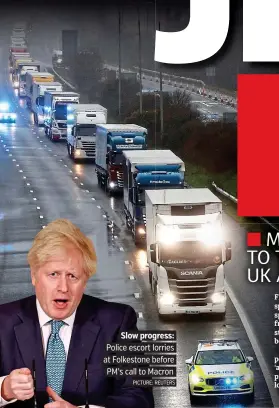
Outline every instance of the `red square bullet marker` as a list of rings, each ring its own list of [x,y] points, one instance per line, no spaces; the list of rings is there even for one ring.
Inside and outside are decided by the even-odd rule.
[[[259,232],[248,232],[247,235],[247,245],[249,246],[253,246],[253,247],[257,246],[261,246],[261,233]]]

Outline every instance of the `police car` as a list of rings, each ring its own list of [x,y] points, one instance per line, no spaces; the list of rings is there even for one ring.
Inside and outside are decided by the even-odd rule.
[[[241,348],[237,340],[215,339],[217,340],[205,340],[199,341],[196,354],[186,361],[188,369],[188,376],[189,390],[191,403],[196,402],[199,397],[221,396],[234,395],[244,397],[248,403],[254,402],[254,375],[251,367],[252,357],[246,357]]]
[[[1,102],[0,100],[0,123],[16,123],[16,113],[11,112],[9,104],[6,102]]]

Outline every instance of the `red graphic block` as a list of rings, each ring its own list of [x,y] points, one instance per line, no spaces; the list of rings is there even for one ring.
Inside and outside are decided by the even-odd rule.
[[[278,122],[279,112],[278,108],[279,88],[279,74],[242,74],[238,76],[238,147],[237,145],[238,163],[237,175],[238,181],[238,216],[279,216],[279,210],[278,201],[274,199],[274,193],[278,179],[278,171],[279,131]]]
[[[247,245],[250,246],[256,247],[257,246],[261,246],[261,233],[259,232],[248,232],[247,235]]]

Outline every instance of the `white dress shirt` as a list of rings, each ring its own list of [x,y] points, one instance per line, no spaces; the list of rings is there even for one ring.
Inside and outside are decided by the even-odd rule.
[[[42,308],[37,298],[36,300],[36,304],[42,337],[44,356],[46,355],[48,340],[50,336],[51,332],[51,322],[52,318],[47,315]],[[64,345],[67,358],[69,349],[72,332],[76,313],[76,310],[72,315],[67,318],[62,320],[66,323],[60,328],[59,335]],[[16,399],[9,401],[5,401],[0,394],[0,408],[8,404],[12,403],[16,401]],[[4,377],[0,377],[0,390],[1,392],[2,384],[6,376],[2,376]],[[94,405],[89,406],[93,408],[99,408]]]

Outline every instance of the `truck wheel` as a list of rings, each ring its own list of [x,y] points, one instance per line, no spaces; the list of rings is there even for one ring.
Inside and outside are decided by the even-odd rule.
[[[226,315],[226,311],[221,313],[216,313],[215,315],[218,320],[224,320]]]
[[[72,145],[70,145],[70,156],[73,161],[75,161],[74,154],[74,149]]]
[[[151,287],[152,285],[152,273],[150,269],[149,270],[149,281]]]
[[[67,141],[67,149],[68,155],[70,158],[70,151],[69,144]]]
[[[38,117],[36,113],[34,113],[34,122],[38,127]]]
[[[112,192],[109,186],[110,181],[109,177],[107,177],[106,184],[106,192],[108,196],[111,196],[112,194]]]
[[[154,291],[155,296],[156,308],[159,315],[160,317],[159,308],[159,299],[158,286],[156,282],[155,286]]]
[[[45,135],[48,136],[48,129],[45,125]]]

